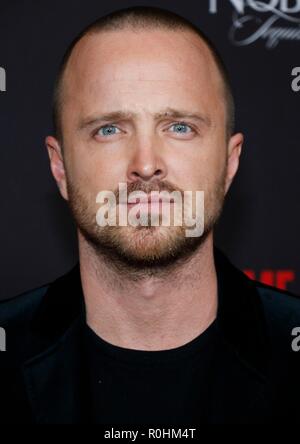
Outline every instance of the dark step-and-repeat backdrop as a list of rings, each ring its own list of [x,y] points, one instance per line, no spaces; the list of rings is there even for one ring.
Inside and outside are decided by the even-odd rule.
[[[1,218],[0,223],[1,247],[0,251],[1,259],[0,298],[7,298],[50,281],[70,269],[76,260],[77,254],[75,227],[66,204],[60,196],[50,172],[47,152],[44,143],[44,136],[51,133],[51,97],[54,78],[63,52],[78,31],[100,16],[114,10],[139,4],[164,7],[185,16],[202,29],[218,47],[228,67],[232,80],[237,108],[236,129],[244,133],[245,139],[239,172],[229,193],[222,218],[216,231],[216,244],[221,247],[235,265],[254,278],[300,294],[300,206],[300,0],[201,0],[197,2],[166,0],[147,2],[84,0],[0,1],[0,168]]]

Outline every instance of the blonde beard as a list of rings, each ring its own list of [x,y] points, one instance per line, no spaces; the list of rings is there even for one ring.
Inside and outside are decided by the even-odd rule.
[[[108,226],[101,227],[97,225],[95,216],[96,210],[91,204],[91,200],[83,195],[78,187],[68,181],[68,187],[69,205],[79,230],[85,240],[92,248],[96,254],[121,271],[127,268],[139,272],[143,271],[148,273],[173,267],[177,262],[181,263],[189,259],[200,247],[220,217],[224,202],[225,175],[223,174],[219,182],[206,197],[206,206],[204,231],[201,237],[186,237],[185,231],[186,226],[140,226],[135,227],[129,226]]]

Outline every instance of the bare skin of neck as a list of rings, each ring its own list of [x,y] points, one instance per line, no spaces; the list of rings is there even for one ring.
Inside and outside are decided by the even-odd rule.
[[[205,331],[216,318],[218,300],[217,289],[217,279],[213,254],[213,243],[212,234],[209,234],[201,246],[189,260],[178,268],[174,267],[166,276],[146,276],[134,281],[130,273],[121,275],[111,267],[100,257],[94,251],[79,233],[79,255],[81,279],[86,308],[86,320],[88,325],[96,334],[109,343],[120,347],[139,350],[152,351],[164,350],[179,347],[189,342]]]

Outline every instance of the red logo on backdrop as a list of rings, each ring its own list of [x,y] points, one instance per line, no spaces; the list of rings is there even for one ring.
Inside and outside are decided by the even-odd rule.
[[[276,287],[280,289],[286,290],[289,283],[295,281],[295,270],[269,270],[271,269],[262,270],[260,273],[256,274],[254,270],[247,269],[243,271],[248,277],[254,280],[257,280],[265,284],[271,285]]]

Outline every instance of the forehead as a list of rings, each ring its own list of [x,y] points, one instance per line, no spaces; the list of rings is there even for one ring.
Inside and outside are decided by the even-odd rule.
[[[169,100],[173,97],[174,102],[166,105],[176,106],[176,98],[187,102],[199,100],[203,103],[213,106],[220,102],[220,94],[222,94],[222,80],[210,51],[206,44],[195,34],[189,31],[155,30],[140,30],[135,32],[131,30],[120,30],[90,34],[81,39],[74,48],[64,74],[63,91],[64,101],[82,109],[99,103],[114,102],[119,106],[128,105],[128,101],[133,100],[132,105],[139,106],[139,102],[147,95],[147,100],[160,98]]]

